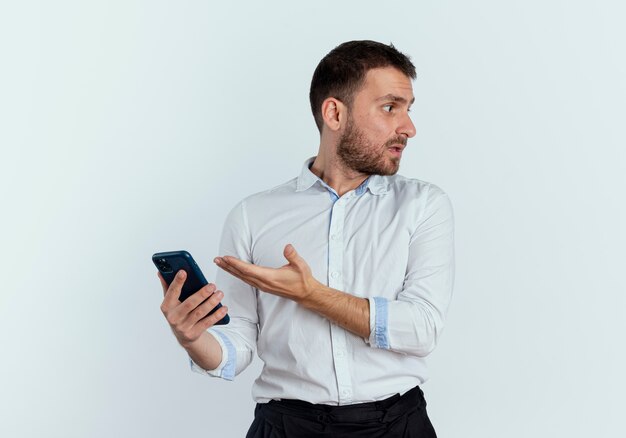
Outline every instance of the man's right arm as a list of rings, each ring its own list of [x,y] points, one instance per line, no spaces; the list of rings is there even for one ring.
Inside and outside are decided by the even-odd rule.
[[[258,316],[255,290],[245,283],[218,269],[215,282],[227,293],[228,310],[224,305],[212,315],[206,316],[222,299],[224,294],[216,289],[214,284],[207,285],[181,303],[178,300],[184,279],[177,276],[168,288],[164,280],[160,277],[165,295],[161,308],[178,341],[187,351],[192,361],[191,370],[207,375],[231,380],[251,363],[255,352],[258,329]],[[230,254],[251,262],[250,244],[251,240],[248,228],[244,202],[242,201],[231,210],[225,221],[219,248],[221,254]],[[230,310],[230,324],[212,327]]]
[[[180,270],[169,287],[160,274],[159,275],[164,294],[164,298],[161,309],[173,332],[180,345],[187,351],[193,362],[202,368],[208,370],[216,369],[221,363],[223,354],[219,341],[205,330],[211,327],[225,316],[228,310],[225,305],[211,315],[207,315],[218,305],[224,294],[216,288],[215,284],[209,284],[205,286],[182,303],[178,300],[187,274]]]

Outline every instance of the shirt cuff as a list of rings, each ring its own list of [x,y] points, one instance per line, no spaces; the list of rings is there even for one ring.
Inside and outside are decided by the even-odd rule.
[[[374,297],[370,299],[370,336],[369,341],[372,346],[382,349],[389,349],[388,310],[388,300],[382,297]]]
[[[209,330],[209,332],[217,341],[219,343],[222,350],[222,360],[218,366],[218,367],[213,370],[205,370],[197,364],[190,358],[190,362],[191,370],[198,373],[222,378],[226,380],[234,380],[235,374],[235,369],[236,351],[233,344],[227,336],[216,330]]]

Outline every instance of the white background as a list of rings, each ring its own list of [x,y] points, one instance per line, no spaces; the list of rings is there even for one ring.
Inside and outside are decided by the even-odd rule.
[[[5,2],[0,6],[1,286],[0,305],[0,437],[91,437],[244,436],[253,414],[250,386],[260,369],[258,360],[233,383],[191,374],[184,351],[178,347],[159,309],[162,293],[149,257],[154,251],[189,249],[210,279],[224,216],[239,199],[297,176],[304,160],[317,152],[318,137],[309,108],[308,89],[312,72],[320,59],[338,43],[356,38],[391,42],[411,56],[418,69],[413,117],[419,131],[404,154],[400,174],[436,183],[449,193],[455,207],[457,238],[457,283],[445,333],[431,360],[433,378],[423,386],[439,437],[622,437],[626,363],[624,309],[626,146],[626,65],[623,3],[544,0],[379,2],[319,0],[315,2],[238,2],[211,4],[207,1]]]

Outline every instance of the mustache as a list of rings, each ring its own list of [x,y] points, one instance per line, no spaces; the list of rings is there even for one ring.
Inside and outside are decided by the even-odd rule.
[[[406,146],[408,141],[408,138],[404,136],[398,136],[389,140],[385,143],[385,147],[390,147],[394,145],[400,144],[404,146]]]

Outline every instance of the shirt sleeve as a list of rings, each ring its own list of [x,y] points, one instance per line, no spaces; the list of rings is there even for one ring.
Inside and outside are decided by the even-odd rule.
[[[208,332],[215,337],[222,348],[222,361],[215,370],[204,370],[191,360],[191,370],[201,373],[230,380],[243,371],[251,362],[255,353],[258,329],[257,298],[257,293],[256,289],[219,268],[218,267],[215,279],[216,287],[224,293],[223,304],[227,305],[230,318],[229,324],[211,327]],[[244,200],[233,208],[227,217],[224,225],[219,248],[219,256],[230,255],[250,263],[252,262],[251,251],[251,240]]]
[[[436,186],[430,185],[425,199],[424,208],[415,231],[411,234],[407,267],[403,288],[394,301],[383,297],[370,298],[370,333],[369,344],[375,347],[422,357],[428,355],[435,347],[444,326],[444,321],[452,296],[454,280],[454,222],[452,206],[447,195]]]

